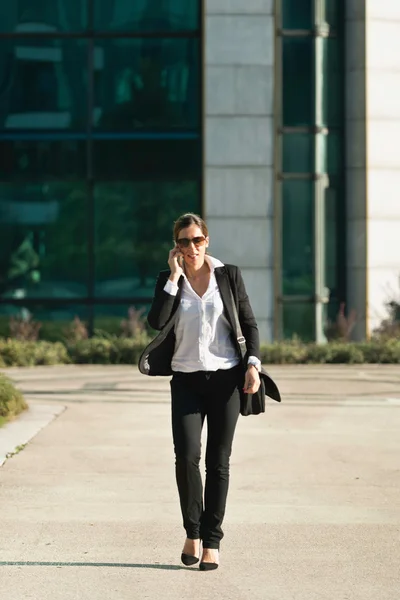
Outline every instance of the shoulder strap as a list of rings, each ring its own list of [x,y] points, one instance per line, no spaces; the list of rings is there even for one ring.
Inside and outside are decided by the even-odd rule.
[[[236,307],[235,299],[234,298],[231,285],[230,276],[229,278],[229,285],[230,297],[232,305],[232,309],[235,323],[236,335],[243,361],[246,359],[247,351],[246,341],[243,335],[240,324]]]

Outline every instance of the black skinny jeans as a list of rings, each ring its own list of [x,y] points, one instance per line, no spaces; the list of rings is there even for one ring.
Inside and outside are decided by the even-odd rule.
[[[171,381],[172,411],[172,425],[176,464],[176,477],[184,526],[188,539],[202,539],[204,548],[218,549],[220,541],[224,535],[221,527],[224,516],[229,483],[229,463],[234,433],[240,410],[240,398],[238,386],[243,384],[243,373],[240,367],[227,370],[219,370],[215,372],[175,373]],[[203,489],[199,465],[201,453],[201,435],[203,423],[207,415],[206,477],[203,503]]]

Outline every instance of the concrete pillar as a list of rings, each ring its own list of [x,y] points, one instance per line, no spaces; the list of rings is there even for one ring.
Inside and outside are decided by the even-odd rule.
[[[347,240],[348,256],[348,308],[354,308],[359,316],[355,337],[359,339],[373,332],[387,313],[385,305],[393,296],[399,297],[400,255],[400,8],[399,0],[350,0],[346,5],[346,52],[346,137],[348,232]]]
[[[373,330],[386,315],[385,303],[396,296],[400,303],[400,93],[400,2],[396,0],[368,0],[366,14],[366,40],[367,154],[367,260],[368,267],[367,288],[369,329]]]
[[[260,330],[261,340],[266,341],[272,339],[274,298],[273,281],[273,152],[274,142],[273,115],[274,93],[274,27],[273,0],[205,0],[205,190],[204,213],[210,229],[210,253],[227,263],[237,264],[241,269]]]
[[[345,5],[346,9],[346,37],[345,41],[346,55],[345,89],[346,173],[347,231],[347,310],[356,310],[358,318],[354,334],[355,339],[365,339],[367,324],[367,246],[366,229],[367,207],[366,184],[366,90],[365,39],[365,0],[348,0]]]

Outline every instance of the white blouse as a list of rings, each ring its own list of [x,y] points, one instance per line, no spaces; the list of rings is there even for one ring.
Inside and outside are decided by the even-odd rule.
[[[175,349],[171,365],[173,371],[185,372],[204,371],[215,371],[219,369],[229,369],[239,364],[240,360],[239,354],[232,337],[232,329],[224,313],[224,307],[214,272],[215,268],[224,265],[217,259],[207,256],[206,258],[211,270],[209,286],[203,297],[198,296],[185,275],[183,284],[180,304],[175,325]],[[168,280],[164,288],[166,292],[172,295],[176,295],[178,291],[178,285]],[[252,362],[254,357],[250,357],[248,362]]]

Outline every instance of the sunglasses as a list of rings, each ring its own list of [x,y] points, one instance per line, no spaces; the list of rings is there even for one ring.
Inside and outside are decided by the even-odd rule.
[[[198,236],[200,237],[195,237],[190,239],[188,238],[181,238],[176,241],[177,245],[184,248],[188,248],[191,243],[193,243],[196,247],[201,246],[206,242],[206,238],[203,236]]]

